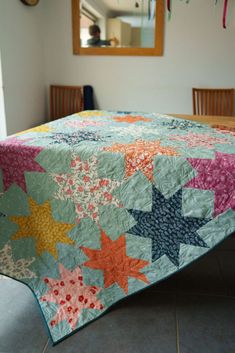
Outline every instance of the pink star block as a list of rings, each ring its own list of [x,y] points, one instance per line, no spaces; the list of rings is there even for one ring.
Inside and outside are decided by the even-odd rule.
[[[122,207],[122,205],[118,199],[112,194],[115,189],[121,185],[119,181],[106,178],[99,178],[98,173],[98,159],[94,156],[85,161],[81,161],[80,156],[74,156],[71,162],[71,172],[64,174],[52,174],[54,180],[59,186],[58,191],[54,194],[54,198],[61,200],[70,200],[74,202],[75,206],[75,211],[77,215],[76,222],[79,223],[81,219],[89,217],[97,223],[99,222],[99,212],[100,206],[109,205],[114,205],[117,207]]]
[[[72,330],[76,328],[77,323],[82,310],[86,308],[90,309],[103,310],[104,308],[99,299],[95,296],[101,291],[101,287],[91,286],[86,286],[83,280],[82,270],[79,266],[72,271],[70,271],[61,264],[59,264],[60,279],[55,279],[45,278],[44,281],[47,285],[49,289],[47,293],[39,299],[44,302],[50,302],[58,304],[58,310],[56,314],[53,318],[50,323],[51,327],[55,326],[55,325],[64,320],[66,320],[70,326]]]
[[[26,142],[31,140],[31,138],[24,139],[20,139],[14,136],[10,137],[2,141],[1,140],[1,144],[8,145],[21,145],[25,143]]]
[[[217,132],[221,133],[228,134],[235,137],[235,128],[231,127],[229,127],[222,125],[212,125],[211,127],[216,129]]]
[[[222,144],[231,143],[228,139],[224,138],[216,137],[214,137],[208,134],[207,134],[188,133],[187,135],[175,135],[170,138],[170,140],[180,141],[187,142],[188,147],[197,147],[199,146],[206,147],[211,150],[214,146],[214,144]]]
[[[210,190],[214,191],[214,216],[216,216],[231,208],[235,210],[235,155],[217,152],[215,154],[215,159],[199,159],[189,158],[188,160],[194,169],[195,168],[198,174],[191,180],[184,186],[186,187],[195,188],[205,190]]]
[[[68,121],[70,122],[66,122],[65,125],[77,128],[85,128],[91,126],[100,126],[108,124],[108,122],[104,122],[90,121]]]
[[[0,170],[2,168],[4,189],[5,191],[14,183],[21,187],[26,192],[26,186],[24,174],[25,171],[32,172],[32,171],[39,172],[45,172],[45,170],[34,160],[39,153],[42,151],[42,147],[26,146],[21,145],[26,141],[19,140],[14,138],[4,141],[0,142]]]

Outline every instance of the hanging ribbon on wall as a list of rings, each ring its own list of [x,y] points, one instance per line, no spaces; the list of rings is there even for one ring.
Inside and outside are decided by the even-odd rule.
[[[222,19],[223,24],[223,28],[226,29],[227,15],[228,0],[224,0],[223,16],[223,21]]]
[[[171,17],[171,0],[167,0],[167,4],[168,16],[169,20]],[[186,0],[184,1],[188,4],[190,0]]]
[[[223,10],[223,14],[222,23],[224,29],[226,29],[227,17],[228,1],[229,0],[224,0]],[[169,18],[170,18],[171,12],[171,0],[167,0],[167,9],[169,14]],[[186,3],[189,3],[190,0],[186,0]],[[219,0],[215,0],[215,4],[217,4],[217,1]]]
[[[167,9],[170,13],[171,11],[171,0],[167,0]],[[188,4],[190,0],[189,0],[184,1]],[[217,1],[218,0],[216,0],[216,1]]]
[[[155,4],[156,0],[148,0],[148,20],[153,20],[155,15],[155,6],[156,8]]]
[[[171,0],[167,0],[167,8],[168,12],[171,12]]]

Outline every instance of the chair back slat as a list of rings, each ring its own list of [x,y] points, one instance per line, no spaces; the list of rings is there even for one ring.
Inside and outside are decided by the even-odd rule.
[[[70,86],[50,85],[50,120],[54,120],[79,112],[83,110],[83,86]]]
[[[209,89],[193,88],[192,92],[193,96],[193,115],[207,115],[228,116],[233,116],[233,109],[234,89]]]

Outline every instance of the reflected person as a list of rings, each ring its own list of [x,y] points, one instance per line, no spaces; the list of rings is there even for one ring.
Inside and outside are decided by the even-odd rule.
[[[100,37],[101,32],[99,26],[97,25],[93,25],[89,26],[89,33],[91,37],[91,38],[87,40],[88,47],[89,46],[114,46],[118,45],[119,42],[117,38],[114,38],[116,37],[106,40],[102,40]]]

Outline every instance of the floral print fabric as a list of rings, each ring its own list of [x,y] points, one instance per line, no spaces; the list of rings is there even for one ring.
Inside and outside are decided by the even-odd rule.
[[[235,140],[234,131],[219,127],[212,128],[194,122],[155,113],[104,111],[85,111],[17,134],[0,142],[0,274],[14,278],[29,286],[36,296],[49,330],[52,341],[56,344],[98,317],[115,303],[125,297],[159,281],[171,275],[197,259],[235,231]]]

